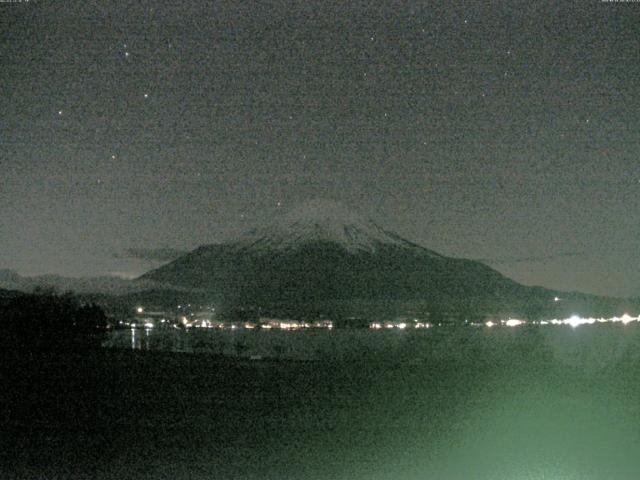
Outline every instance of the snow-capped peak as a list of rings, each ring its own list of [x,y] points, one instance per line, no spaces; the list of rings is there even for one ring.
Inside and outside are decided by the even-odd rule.
[[[391,245],[407,247],[417,247],[409,242],[387,232],[372,221],[358,214],[339,203],[327,200],[311,200],[290,211],[265,228],[254,230],[243,236],[240,241],[242,245],[257,249],[287,249],[311,242],[329,242],[337,244],[351,252],[364,251],[373,252],[382,245]]]

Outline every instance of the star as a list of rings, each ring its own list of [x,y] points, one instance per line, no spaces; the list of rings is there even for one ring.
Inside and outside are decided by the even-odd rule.
[[[59,109],[58,114],[60,117],[63,113],[63,111],[61,110],[60,111]]]
[[[130,53],[129,55],[129,52],[125,52],[124,56],[125,54],[125,57],[129,57]]]
[[[148,93],[145,93],[144,96],[145,99],[149,97]]]
[[[111,159],[114,160],[116,159],[116,155],[111,155]]]

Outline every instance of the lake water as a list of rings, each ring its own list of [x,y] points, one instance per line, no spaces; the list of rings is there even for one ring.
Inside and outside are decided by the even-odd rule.
[[[460,362],[466,360],[508,362],[511,355],[521,356],[534,352],[552,357],[557,365],[568,365],[590,370],[607,367],[624,359],[636,362],[640,353],[640,324],[599,324],[576,327],[561,325],[506,327],[440,327],[416,330],[326,329],[270,330],[192,328],[187,330],[177,329],[124,329],[110,332],[103,345],[108,348],[196,353],[222,354],[230,357],[319,361],[332,361],[366,359],[413,364],[420,364],[435,361]]]
[[[267,455],[265,478],[460,479],[518,480],[523,479],[637,479],[640,465],[640,325],[605,325],[498,328],[445,328],[415,331],[330,330],[280,331],[122,331],[113,333],[107,345],[136,348],[218,353],[233,356],[317,361],[320,373],[329,364],[336,366],[335,390],[319,401],[300,394],[288,415],[278,419],[288,436],[259,434],[264,441],[283,445],[264,448],[291,448],[290,455]],[[271,461],[289,463],[292,467],[271,465]]]
[[[51,460],[38,459],[38,475],[15,478],[167,479],[392,480],[637,480],[640,469],[640,325],[598,324],[574,328],[567,326],[500,328],[445,328],[414,331],[333,330],[283,331],[113,331],[104,345],[137,350],[109,350],[106,359],[90,369],[96,382],[86,403],[90,419],[96,410],[101,421],[77,435],[67,426],[39,434]],[[202,354],[161,354],[156,350],[224,353],[226,358]],[[73,401],[66,386],[57,405]],[[88,460],[77,453],[92,445]],[[255,355],[278,360],[248,360]],[[38,432],[30,431],[28,442],[34,442]],[[78,374],[59,369],[69,379]],[[69,406],[74,418],[81,408]],[[30,456],[24,464],[35,464]]]

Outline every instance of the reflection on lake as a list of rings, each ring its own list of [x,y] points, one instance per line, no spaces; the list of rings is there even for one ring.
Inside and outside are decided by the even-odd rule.
[[[119,371],[127,391],[117,415],[129,415],[120,428],[150,455],[140,456],[140,449],[122,453],[114,462],[102,466],[96,478],[264,479],[449,480],[637,480],[640,469],[640,327],[637,323],[596,323],[575,328],[569,325],[478,328],[467,327],[420,330],[341,330],[267,331],[192,329],[113,331],[104,346],[139,349],[212,353],[245,358],[278,358],[285,361],[251,362],[220,361],[205,355],[137,355]],[[294,362],[287,359],[320,360],[316,362]]]
[[[624,356],[640,356],[640,324],[588,324],[575,328],[568,325],[554,326],[534,325],[516,328],[494,328],[454,327],[423,330],[327,329],[312,329],[289,331],[280,330],[214,329],[140,329],[126,329],[111,331],[103,344],[104,347],[189,353],[204,353],[246,358],[309,360],[388,359],[395,362],[422,363],[438,358],[454,361],[461,355],[480,356],[479,362],[493,357],[504,358],[515,351],[536,351],[573,365],[591,366],[607,364]]]

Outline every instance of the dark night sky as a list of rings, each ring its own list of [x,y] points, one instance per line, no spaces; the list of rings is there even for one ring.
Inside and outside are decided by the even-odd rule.
[[[0,266],[26,274],[57,273],[68,275],[138,274],[158,263],[140,258],[158,248],[186,249],[226,239],[276,213],[311,197],[325,197],[344,202],[405,237],[445,254],[482,259],[518,281],[557,288],[618,295],[640,295],[640,201],[640,99],[640,3],[610,3],[598,1],[398,2],[116,2],[74,1],[0,3],[1,52],[0,85]]]

